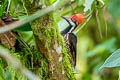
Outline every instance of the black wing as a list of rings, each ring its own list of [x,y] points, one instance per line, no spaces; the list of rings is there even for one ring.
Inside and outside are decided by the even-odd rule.
[[[77,43],[77,39],[76,35],[72,33],[68,33],[69,35],[69,39],[70,45],[71,53],[73,60],[74,63],[73,64],[74,68],[76,65],[76,49]]]

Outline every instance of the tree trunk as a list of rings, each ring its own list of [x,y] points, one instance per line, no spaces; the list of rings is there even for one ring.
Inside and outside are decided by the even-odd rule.
[[[43,78],[43,75],[42,77],[43,79],[48,80],[48,79],[51,80],[75,80],[75,79],[70,62],[69,57],[65,48],[64,42],[60,34],[56,23],[53,16],[53,13],[49,13],[51,14],[48,14],[32,22],[31,23],[32,28],[36,41],[38,48],[39,51],[44,55],[47,60],[48,66],[47,65],[48,69],[48,74],[44,74],[44,75],[48,75],[47,78]],[[23,0],[23,3],[27,11],[28,15],[32,14],[38,10],[41,9],[45,8],[46,6],[50,5],[50,0],[32,0],[34,1],[27,0]]]

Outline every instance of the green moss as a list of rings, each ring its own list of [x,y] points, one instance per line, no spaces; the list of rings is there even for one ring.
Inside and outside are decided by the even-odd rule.
[[[33,55],[33,60],[34,58],[33,63],[33,67],[32,69],[31,63],[32,63],[30,59],[29,60],[30,56],[32,56],[31,54],[27,54],[29,53],[24,51],[25,49],[22,48],[21,50],[19,49],[20,52],[19,53],[15,53],[15,50],[13,49],[11,50],[11,54],[20,60],[22,63],[24,65],[30,70],[40,77],[40,78],[44,78],[42,79],[44,80],[48,77],[47,73],[48,75],[48,65],[46,60],[44,56],[42,55],[44,54],[41,54],[35,50],[36,51],[32,51],[33,53],[32,52]],[[6,61],[5,61],[2,59],[0,59],[0,66],[2,70],[3,76],[4,74],[6,78],[8,76],[10,75],[6,75],[8,73],[4,72],[3,73],[4,70],[7,71],[6,70],[9,71],[11,76],[9,77],[11,77],[13,78],[9,80],[27,80],[24,76],[17,72],[11,67],[13,66],[7,65]],[[1,74],[1,70],[0,72]]]
[[[34,24],[40,24],[39,25],[39,29],[35,28],[36,29],[32,29],[37,33],[34,34],[38,35],[39,39],[39,40],[43,41],[45,38],[44,37],[45,35],[46,39],[44,43],[45,43],[45,45],[46,49],[50,49],[49,48],[50,45],[49,45],[51,42],[51,40],[58,41],[60,42],[58,44],[62,46],[62,50],[63,60],[64,67],[68,78],[68,80],[72,79],[73,80],[75,79],[71,66],[68,53],[67,52],[65,48],[64,42],[60,34],[57,26],[55,25],[57,24],[52,22],[55,20],[51,20],[47,22],[50,24],[46,26],[42,26],[44,25],[39,23],[42,22],[43,22],[45,21],[41,19],[39,20],[41,21],[37,20],[37,23],[36,22],[33,24],[35,27],[37,26],[35,25]],[[42,31],[37,31],[37,30],[41,30]]]
[[[11,65],[7,64],[5,60],[1,58],[0,61],[0,75],[2,75],[4,76],[1,76],[1,80],[27,80],[27,78],[22,75],[14,70]],[[22,56],[21,56],[16,53],[10,53],[12,54],[16,57],[20,59]],[[12,50],[11,52],[13,52]]]
[[[57,24],[54,19],[53,14],[54,13],[48,14],[39,19],[35,20],[36,21],[31,22],[32,29],[34,33],[38,38],[45,46],[46,50],[49,50],[50,47],[50,45],[53,41],[51,40],[57,41],[53,43],[55,44],[56,42],[58,46],[59,45],[62,46],[62,54],[61,54],[63,57],[63,62],[62,62],[58,65],[62,65],[61,68],[64,69],[65,72],[67,77],[66,76],[66,80],[73,80],[75,79],[72,69],[69,58],[69,56],[65,48],[64,42],[61,35],[60,34],[59,30],[58,29]],[[42,72],[46,71],[45,72],[47,72],[46,69],[47,71],[47,65],[42,65],[44,66],[40,66],[42,67],[40,68],[45,67],[42,69],[39,70],[41,71],[38,71],[44,74],[45,76],[47,73],[45,74]],[[53,59],[52,55],[50,55],[49,58],[50,61],[54,60]],[[41,59],[41,63],[42,62],[46,64],[48,62],[44,62],[44,60],[42,61]],[[27,13],[32,13],[32,11],[28,10],[31,11]],[[35,9],[34,11],[33,9],[33,13],[35,10],[37,11],[37,9]],[[39,75],[42,77],[43,77],[41,74]],[[47,0],[43,0],[41,1],[45,1]],[[28,9],[27,6],[26,8]],[[48,0],[47,2],[49,2]],[[49,52],[51,51],[47,51]]]
[[[63,61],[64,66],[66,70],[65,70],[67,74],[68,79],[66,80],[75,80],[74,74],[71,66],[70,59],[65,47],[64,41],[61,35],[60,34],[59,29],[58,31],[57,23],[53,23],[57,26],[53,27],[57,29],[56,30],[57,39],[59,42],[59,43],[62,47]],[[55,21],[55,20],[54,19],[54,21]]]
[[[61,40],[62,49],[63,59],[63,63],[66,70],[65,70],[67,74],[68,80],[74,80],[75,79],[72,68],[70,62],[70,60],[68,59],[70,59],[68,54],[64,46],[65,46],[64,43],[63,39],[59,39]],[[59,37],[61,37],[60,35]]]
[[[60,65],[64,65],[65,66],[61,66],[62,70],[63,68],[67,76],[66,80],[73,80],[75,79],[71,66],[69,59],[69,55],[68,55],[66,50],[64,46],[65,46],[64,43],[64,42],[61,35],[60,34],[57,26],[56,23],[51,22],[50,24],[44,27],[45,26],[37,26],[40,28],[36,29],[35,28],[36,32],[36,33],[34,33],[38,35],[40,40],[43,41],[46,37],[47,39],[47,41],[45,41],[46,49],[50,50],[49,49],[49,47],[52,39],[59,42],[55,42],[59,45],[62,46],[62,50],[63,62],[60,63]],[[31,51],[33,55],[29,54],[29,52],[26,48],[22,48],[20,53],[15,53],[15,49],[12,50],[11,53],[13,55],[20,59],[23,64],[28,68],[31,70],[37,75],[45,80],[48,78],[48,64],[46,59],[43,55],[43,54],[38,53],[36,50],[32,51]],[[26,78],[15,71],[9,66],[7,68],[12,74],[12,76],[13,80],[17,79],[18,80],[26,80]],[[33,70],[31,66],[31,62],[29,58],[29,57],[33,57],[34,61],[33,60],[34,65]],[[53,61],[50,59],[52,59],[52,55],[51,55],[49,60]],[[57,72],[61,72],[59,69]],[[39,24],[38,21],[37,22],[36,20],[37,24]],[[4,64],[3,61],[2,64]],[[40,65],[38,65],[39,62]],[[41,31],[38,30],[40,30],[41,28]],[[39,32],[38,34],[37,31]],[[51,80],[53,79],[48,79]],[[35,24],[34,26],[36,26]],[[35,63],[36,61],[37,63]],[[37,64],[37,66],[35,65]]]

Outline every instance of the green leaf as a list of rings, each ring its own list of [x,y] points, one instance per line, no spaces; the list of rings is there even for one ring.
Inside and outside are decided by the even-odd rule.
[[[91,10],[91,7],[94,1],[95,0],[85,0],[84,6],[85,8],[84,7],[84,12],[88,12],[86,11]]]
[[[116,51],[112,53],[112,55],[108,57],[104,63],[100,68],[101,69],[105,67],[116,67],[120,66],[120,49],[116,50]]]
[[[32,31],[31,25],[28,23],[26,24],[21,27],[14,29],[17,31]]]
[[[30,23],[28,23],[24,25],[15,29],[17,31],[32,31],[32,29]],[[28,17],[26,16],[20,16],[17,18],[22,19]]]
[[[78,6],[81,6],[85,1],[86,0],[78,0]]]

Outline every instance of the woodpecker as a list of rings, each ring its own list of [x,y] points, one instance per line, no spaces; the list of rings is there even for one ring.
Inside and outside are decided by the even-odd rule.
[[[73,69],[75,69],[76,63],[76,53],[77,39],[76,35],[73,33],[72,32],[83,20],[85,18],[83,14],[79,13],[78,13],[76,14],[75,14],[69,17],[65,17],[63,15],[62,18],[66,20],[69,25],[62,31],[61,32],[62,37],[63,36],[65,43],[66,48],[68,53],[70,57],[71,62]]]

